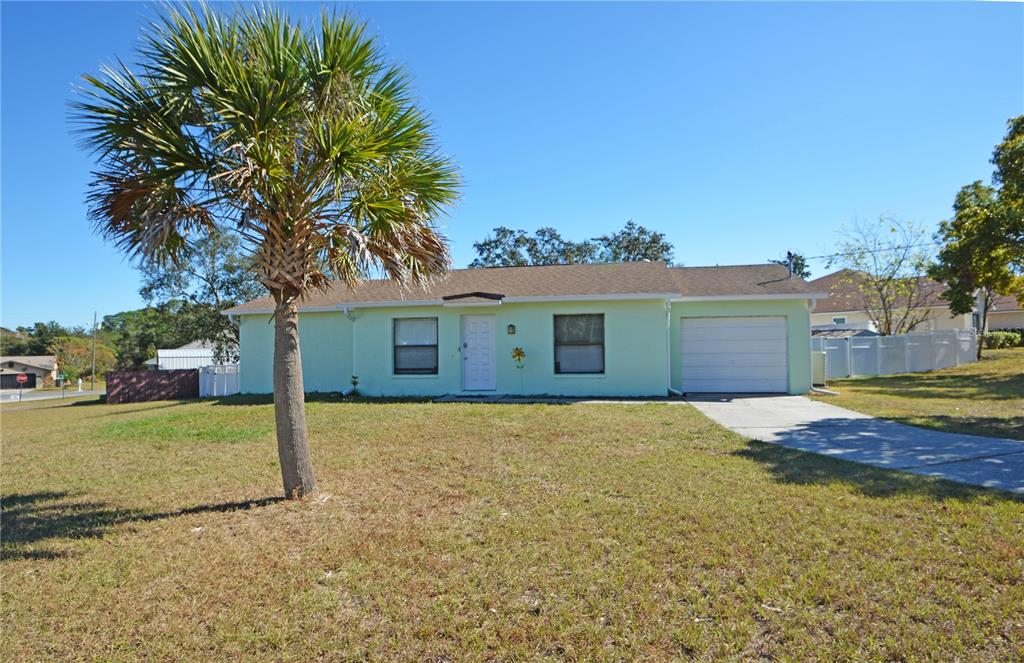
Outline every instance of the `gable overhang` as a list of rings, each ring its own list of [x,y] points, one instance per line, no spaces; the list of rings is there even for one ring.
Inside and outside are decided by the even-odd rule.
[[[442,305],[443,307],[450,308],[481,307],[490,307],[499,306],[502,304],[502,300],[477,300],[469,301],[468,300],[456,300],[445,300]]]
[[[444,307],[480,307],[497,306],[501,304],[505,296],[502,294],[478,291],[474,291],[442,297]]]

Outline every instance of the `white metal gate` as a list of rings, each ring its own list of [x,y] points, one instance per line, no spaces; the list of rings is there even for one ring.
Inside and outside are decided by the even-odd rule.
[[[199,368],[199,397],[217,397],[237,394],[240,390],[240,373],[238,365],[216,365]]]

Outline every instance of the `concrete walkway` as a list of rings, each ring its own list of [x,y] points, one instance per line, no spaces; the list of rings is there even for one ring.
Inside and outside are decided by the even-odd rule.
[[[752,439],[879,467],[938,477],[962,483],[1024,493],[1024,441],[939,432],[891,422],[799,396],[742,396],[709,395],[687,398],[690,403],[707,416],[727,428]]]

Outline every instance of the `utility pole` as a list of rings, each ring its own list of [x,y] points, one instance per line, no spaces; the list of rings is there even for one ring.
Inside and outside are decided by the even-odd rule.
[[[92,345],[92,378],[91,383],[92,385],[91,389],[96,390],[96,339],[97,317],[95,310],[94,312],[94,319]]]

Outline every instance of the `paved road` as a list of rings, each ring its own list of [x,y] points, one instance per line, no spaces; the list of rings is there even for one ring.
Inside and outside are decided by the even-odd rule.
[[[63,396],[60,390],[48,390],[44,391],[28,390],[24,391],[22,395],[22,402],[38,401],[45,400],[66,398],[68,399],[86,396],[96,396],[105,392],[102,390],[86,390],[79,392],[69,388]],[[18,403],[18,390],[5,390],[0,393],[0,402],[5,404]]]
[[[1024,441],[939,432],[895,423],[799,396],[737,396],[709,395],[687,399],[693,406],[723,426],[752,439],[880,467],[939,477],[957,482],[1024,493]]]

